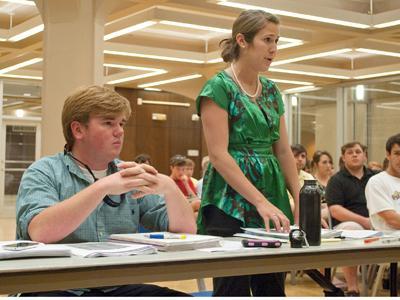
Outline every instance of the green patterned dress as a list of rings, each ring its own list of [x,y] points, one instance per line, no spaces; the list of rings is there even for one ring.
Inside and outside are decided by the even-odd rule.
[[[222,71],[207,82],[201,91],[196,101],[198,114],[200,114],[200,102],[205,97],[209,98],[228,113],[229,133],[229,141],[228,150],[244,174],[263,195],[273,204],[277,207],[293,222],[293,218],[288,197],[284,178],[279,162],[272,152],[272,145],[279,139],[280,117],[285,112],[280,92],[274,83],[264,77],[260,77],[262,88],[261,94],[254,103],[244,94],[233,80],[226,72]],[[198,216],[198,225],[199,233],[205,234],[203,220],[202,209],[209,205],[214,205],[229,215],[243,222],[243,227],[265,227],[264,222],[254,206],[227,184],[224,179],[210,163],[204,177],[201,206]]]

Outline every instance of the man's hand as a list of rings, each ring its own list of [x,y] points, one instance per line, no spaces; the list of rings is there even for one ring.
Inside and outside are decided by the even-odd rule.
[[[365,229],[369,230],[372,229],[371,223],[369,218],[364,217],[362,222],[360,223],[364,228]]]
[[[329,226],[325,219],[322,217],[321,218],[321,224],[322,228],[329,229]]]
[[[140,191],[134,194],[133,198],[138,198],[148,194],[156,193],[152,187],[157,180],[157,170],[151,166],[144,164],[137,164],[133,162],[124,162],[117,165],[120,171],[105,177],[97,181],[105,186],[106,194],[110,194],[115,195],[124,193],[130,191],[134,189]]]

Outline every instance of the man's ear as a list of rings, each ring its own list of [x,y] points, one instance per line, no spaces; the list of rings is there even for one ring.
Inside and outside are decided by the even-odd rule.
[[[83,135],[83,124],[77,121],[72,121],[70,127],[71,127],[71,131],[75,140],[79,140],[82,139]]]

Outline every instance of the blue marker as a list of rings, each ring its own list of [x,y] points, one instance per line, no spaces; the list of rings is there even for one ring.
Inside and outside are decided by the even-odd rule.
[[[155,233],[151,233],[147,235],[145,235],[145,236],[151,239],[186,239],[186,235],[175,234],[171,234]]]

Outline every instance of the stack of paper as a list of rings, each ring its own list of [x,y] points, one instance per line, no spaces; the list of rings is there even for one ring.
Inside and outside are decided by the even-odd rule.
[[[55,244],[43,244],[39,243],[36,247],[26,249],[18,250],[7,250],[3,248],[4,245],[20,243],[25,241],[2,241],[0,244],[0,259],[26,258],[33,257],[67,257],[71,256],[71,250],[67,247],[63,245]]]
[[[363,239],[373,237],[379,237],[383,236],[383,232],[371,230],[342,230],[342,234],[340,235],[344,238],[349,239]]]
[[[157,249],[155,247],[148,245],[129,243],[129,244],[106,242],[89,242],[85,243],[81,243],[71,244],[64,245],[71,249],[73,255],[77,256],[90,258],[91,257],[116,256],[126,256],[142,254],[152,254],[157,252]]]
[[[163,232],[158,232],[156,233],[144,233],[122,234],[113,234],[108,238],[112,241],[121,241],[138,243],[151,245],[156,246],[158,250],[163,251],[170,251],[191,250],[203,248],[219,247],[221,239],[223,238],[215,236],[201,235],[185,234],[183,238],[151,238],[151,236],[166,235],[166,236],[171,235],[171,233]]]

